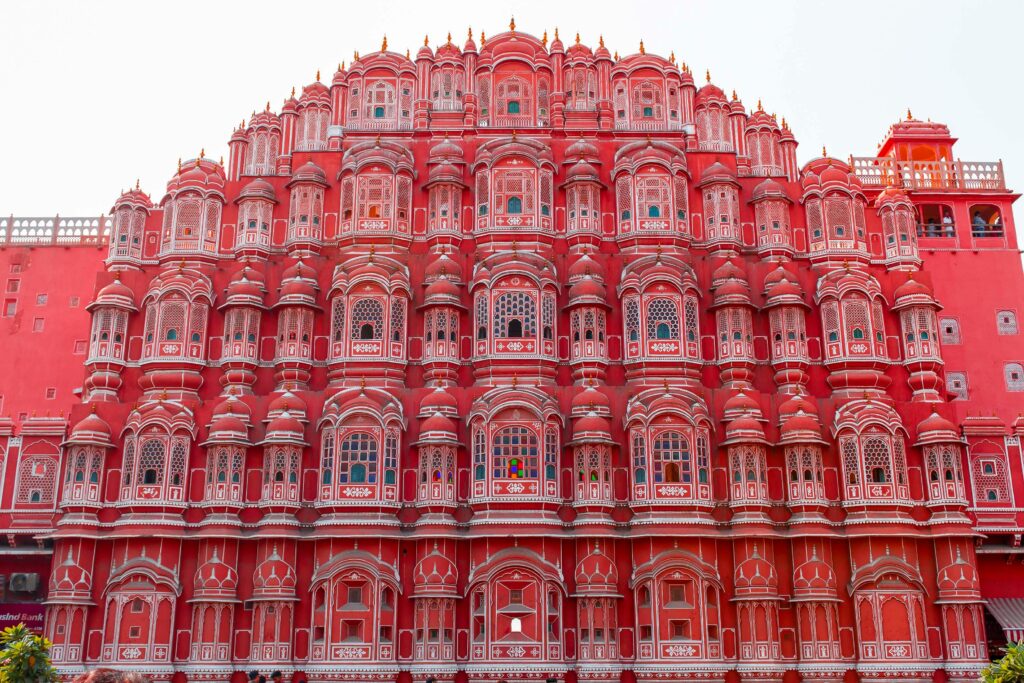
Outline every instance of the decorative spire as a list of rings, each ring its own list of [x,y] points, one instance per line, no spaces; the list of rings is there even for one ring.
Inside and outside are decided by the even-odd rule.
[[[354,51],[354,58],[353,56],[354,61],[358,61],[360,57],[358,50]]]
[[[823,145],[822,150],[822,156],[824,157],[828,157],[828,153],[825,145]]]
[[[709,83],[711,82],[711,78],[709,69],[706,69],[706,82]]]
[[[425,34],[424,40],[424,44],[423,42],[424,47],[428,47],[429,45],[429,36]]]
[[[738,101],[738,97],[736,92],[733,88],[731,95],[732,101]]]
[[[292,86],[291,93],[291,98],[294,98],[295,96],[296,90],[295,86]],[[316,79],[319,80],[319,79],[320,78]]]
[[[265,107],[265,111],[268,112],[270,111],[270,104],[269,99],[266,103]]]
[[[556,41],[560,39],[559,36],[559,30],[557,26],[556,25],[555,30],[554,37]]]
[[[407,48],[406,53],[406,58],[407,60],[411,59],[411,52],[409,48]]]
[[[762,102],[760,98],[759,98],[757,102],[757,111],[759,112],[763,112]]]
[[[135,185],[135,190],[139,190],[140,188],[139,180],[137,177]]]
[[[674,64],[675,64],[675,56],[674,51],[673,49],[670,53],[669,61]]]
[[[616,50],[612,58],[616,61],[620,60],[619,59],[619,54]]]
[[[908,107],[906,115],[906,120],[909,121],[913,119],[911,111],[909,107]]]
[[[603,36],[603,34],[602,33],[599,37],[599,47],[604,48],[605,46]]]
[[[471,26],[469,27],[468,28],[467,35],[467,39],[468,41],[472,41],[472,30]]]
[[[516,25],[515,20],[513,15],[510,20],[509,27],[510,31],[514,33],[516,29]]]
[[[644,47],[644,42],[641,38],[639,46],[639,53],[642,55],[646,54],[645,45]]]
[[[576,32],[575,37],[575,44],[578,45],[579,45],[581,41],[579,32]]]
[[[387,51],[388,45],[387,37],[385,33],[382,40],[381,51],[382,52],[383,52]]]
[[[321,78],[321,73],[319,69],[317,69],[316,74],[316,81],[319,82]]]
[[[543,35],[541,39],[542,45],[546,47],[547,46],[548,38],[547,30],[545,29],[543,33]]]
[[[447,44],[450,45],[451,45],[452,36],[451,35],[450,30],[447,34]]]
[[[484,31],[482,30],[480,34],[480,43],[482,49],[486,43],[486,36]]]

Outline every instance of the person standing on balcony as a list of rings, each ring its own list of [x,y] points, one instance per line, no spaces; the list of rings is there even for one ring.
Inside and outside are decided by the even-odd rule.
[[[972,220],[972,229],[975,234],[982,234],[986,232],[988,228],[988,222],[981,216],[980,211],[975,211]]]

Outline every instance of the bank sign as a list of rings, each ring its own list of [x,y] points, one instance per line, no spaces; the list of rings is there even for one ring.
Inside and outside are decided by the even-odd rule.
[[[0,629],[24,623],[32,631],[42,634],[44,622],[45,605],[38,603],[8,603],[0,605]]]

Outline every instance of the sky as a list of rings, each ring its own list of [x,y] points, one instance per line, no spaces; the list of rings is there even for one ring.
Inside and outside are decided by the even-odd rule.
[[[540,35],[557,27],[566,43],[578,32],[585,43],[595,47],[601,34],[611,52],[635,53],[642,38],[648,51],[688,62],[700,86],[706,69],[727,93],[734,89],[750,110],[761,99],[766,110],[786,117],[799,143],[799,162],[819,156],[824,144],[832,156],[872,155],[890,125],[911,109],[915,117],[944,122],[959,139],[954,152],[965,161],[1003,159],[1010,188],[1024,189],[1024,139],[1016,124],[1024,102],[1021,75],[1024,71],[1024,1],[915,0],[762,0],[626,2],[560,0],[488,2],[314,2],[292,1],[58,2],[0,2],[0,159],[0,216],[95,216],[108,211],[121,190],[137,181],[158,202],[180,158],[226,156],[232,127],[269,101],[276,111],[291,91],[313,81],[318,68],[328,83],[338,62],[379,49],[385,33],[392,51],[418,50],[427,34],[435,46],[450,32],[461,44],[469,26],[490,35],[505,31],[513,14],[519,31]]]

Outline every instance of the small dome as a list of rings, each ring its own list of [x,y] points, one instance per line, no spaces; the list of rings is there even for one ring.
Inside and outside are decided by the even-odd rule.
[[[302,441],[304,434],[304,428],[301,422],[288,411],[286,410],[278,416],[271,419],[267,426],[265,442],[291,442]]]
[[[766,443],[765,433],[763,427],[757,420],[752,417],[745,416],[736,418],[727,423],[725,433],[726,438],[722,443],[726,445],[734,443]]]
[[[960,439],[957,426],[949,420],[943,417],[936,412],[932,413],[917,425],[918,440],[915,445],[921,445],[935,443],[958,443]]]
[[[279,555],[275,546],[271,555],[258,565],[255,571],[253,580],[254,588],[253,593],[254,597],[266,598],[271,597],[291,597],[295,595],[296,577],[294,569]]]
[[[93,306],[110,305],[136,310],[134,303],[134,294],[132,290],[122,282],[119,276],[100,289]]]
[[[698,186],[714,183],[736,183],[736,176],[735,172],[731,170],[720,162],[716,161],[704,170]]]
[[[592,257],[588,252],[584,252],[581,256],[572,263],[568,270],[568,282],[571,284],[586,277],[595,277],[603,280],[605,275],[605,270],[603,265],[597,260]]]
[[[455,435],[457,429],[455,423],[449,418],[444,416],[439,410],[422,422],[420,430],[421,439],[427,435]]]
[[[723,420],[731,420],[743,416],[753,416],[759,419],[762,415],[760,405],[756,399],[743,391],[742,389],[728,399],[727,399],[723,407]]]
[[[248,443],[248,428],[244,421],[239,417],[232,414],[224,414],[216,417],[212,422],[209,429],[209,437],[207,443]]]
[[[232,416],[240,419],[247,424],[250,422],[250,407],[243,401],[230,394],[227,398],[216,405],[212,413],[212,421],[222,416]]]
[[[440,142],[431,147],[429,154],[431,161],[443,159],[464,159],[464,152],[461,146],[452,140],[446,135]]]
[[[761,596],[768,597],[777,595],[778,581],[774,567],[764,558],[760,556],[755,545],[752,555],[740,563],[735,569],[734,589],[737,597],[748,597]]]
[[[89,572],[76,562],[73,556],[72,550],[69,546],[66,559],[51,572],[49,583],[50,600],[59,597],[70,597],[77,596],[88,599],[91,594],[92,578]]]
[[[756,201],[775,198],[789,200],[787,195],[781,184],[771,178],[767,178],[761,182],[753,189],[751,201]]]
[[[236,201],[246,199],[264,199],[272,202],[276,202],[275,190],[272,184],[261,178],[255,178],[246,185],[240,192]]]
[[[424,397],[420,404],[420,408],[419,415],[428,417],[438,413],[454,419],[458,414],[458,404],[456,398],[442,386],[438,386]]]
[[[805,396],[797,394],[788,398],[779,405],[778,410],[780,422],[785,419],[800,412],[803,412],[817,417],[818,411],[816,405]]]
[[[307,407],[305,401],[299,396],[286,389],[283,393],[272,400],[268,407],[268,417],[275,417],[285,412],[290,412],[295,415],[300,415],[304,417],[307,411]]]
[[[909,276],[906,281],[897,287],[894,292],[894,306],[897,306],[901,300],[912,298],[921,298],[932,299],[933,295],[931,290],[926,284],[915,278]]]
[[[596,159],[599,155],[598,147],[594,144],[588,141],[582,135],[573,142],[565,149],[565,158],[588,159]]]
[[[825,443],[821,437],[821,425],[816,417],[801,410],[785,419],[782,423],[780,430],[780,444],[801,443]]]
[[[575,579],[577,592],[581,594],[617,594],[618,582],[618,573],[614,561],[608,555],[604,554],[595,541],[594,548],[579,562],[575,570]]]
[[[605,418],[600,416],[594,411],[590,411],[584,416],[576,419],[573,426],[573,443],[613,443],[610,434],[610,422]]]
[[[309,183],[318,184],[324,187],[328,186],[327,178],[325,173],[318,165],[310,160],[293,172],[292,177],[288,184],[290,186],[297,183]]]
[[[711,102],[727,103],[728,101],[724,91],[719,87],[709,82],[698,90],[695,99],[695,105],[699,105]]]
[[[832,184],[849,185],[849,173],[836,165],[831,164],[821,173],[820,180],[822,185]]]
[[[975,567],[962,559],[959,548],[957,549],[956,558],[953,562],[940,570],[937,576],[938,580],[938,590],[940,599],[961,598],[975,598],[980,597],[980,583],[978,573]]]
[[[446,253],[442,253],[429,263],[424,272],[424,281],[431,282],[439,278],[446,278],[458,282],[463,282],[463,270],[459,262]]]
[[[565,173],[566,182],[574,181],[578,182],[585,181],[599,181],[600,173],[590,162],[580,160],[573,164]]]
[[[599,281],[591,277],[587,277],[573,284],[568,293],[568,301],[569,305],[576,305],[588,303],[594,303],[607,306],[607,290]]]
[[[715,269],[712,274],[712,282],[713,284],[722,282],[726,280],[733,279],[745,280],[746,276],[744,270],[731,259],[728,259]]]
[[[810,598],[835,597],[837,584],[835,575],[831,567],[825,562],[817,557],[816,550],[814,550],[810,559],[797,567],[794,571],[793,586],[794,597],[806,599]]]
[[[220,560],[215,549],[212,556],[200,566],[196,573],[194,583],[196,598],[208,598],[217,596],[226,597],[233,597],[237,589],[238,579],[237,573],[234,568]]]
[[[72,428],[68,442],[83,445],[95,445],[103,447],[113,447],[111,430],[108,424],[98,416],[94,411],[89,414]]]
[[[450,280],[446,278],[440,278],[428,285],[424,294],[424,305],[451,304],[460,305],[460,288]]]
[[[610,416],[611,412],[610,405],[610,400],[607,395],[598,390],[593,384],[589,384],[583,390],[576,393],[572,398],[571,411],[571,415],[574,417],[584,416],[591,412],[595,412],[597,415]]]
[[[458,597],[457,584],[458,572],[452,560],[438,550],[436,544],[434,549],[417,563],[413,573],[414,581],[413,597]]]

